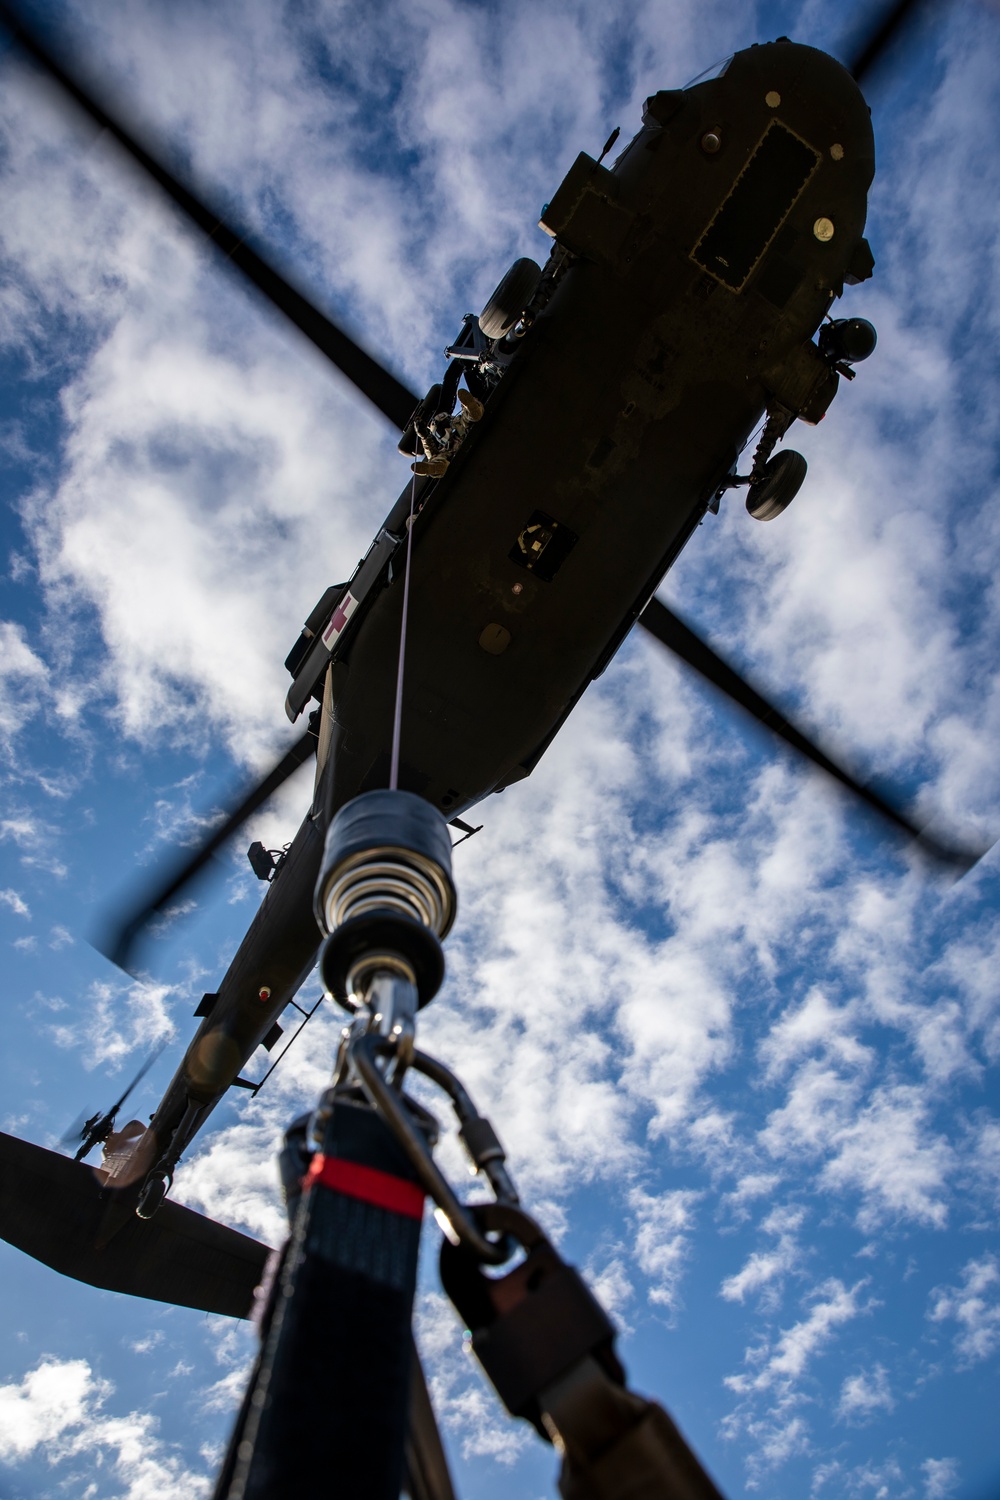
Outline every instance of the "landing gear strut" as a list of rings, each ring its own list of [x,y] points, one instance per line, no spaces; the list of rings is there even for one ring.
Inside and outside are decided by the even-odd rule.
[[[717,491],[710,508],[717,513],[719,500],[726,489],[747,485],[746,510],[752,518],[763,522],[774,519],[786,509],[800,489],[807,473],[807,463],[804,457],[794,450],[785,450],[772,458],[773,449],[794,420],[793,414],[780,406],[776,405],[770,409],[755,452],[751,472],[747,475],[729,475]]]
[[[177,1126],[171,1134],[169,1144],[147,1177],[136,1205],[136,1215],[143,1220],[150,1220],[162,1204],[173,1181],[173,1174],[183,1151],[195,1133],[209,1107],[189,1097],[183,1114]]]

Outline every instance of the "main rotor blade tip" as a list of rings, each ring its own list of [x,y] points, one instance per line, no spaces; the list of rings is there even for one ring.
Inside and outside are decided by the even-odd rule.
[[[996,845],[996,839],[985,845],[969,846],[944,844],[931,834],[920,832],[915,841],[919,848],[936,862],[950,869],[956,881],[962,878],[978,865]]]

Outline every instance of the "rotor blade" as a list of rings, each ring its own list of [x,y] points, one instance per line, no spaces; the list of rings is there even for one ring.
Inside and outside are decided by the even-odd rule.
[[[86,1124],[89,1117],[82,1111],[68,1130],[59,1139],[59,1144],[65,1146],[78,1143],[83,1140],[86,1133]]]
[[[890,44],[912,10],[920,4],[922,0],[895,0],[856,45],[850,58],[845,65],[859,83]]]
[[[248,817],[264,803],[315,750],[317,739],[312,730],[306,730],[268,774],[245,797],[203,844],[148,893],[145,899],[124,919],[116,922],[99,935],[96,945],[114,964],[128,972],[135,947],[146,928],[168,905]]]
[[[161,1041],[146,1059],[121,1096],[101,1118],[102,1122],[106,1122],[114,1118],[131,1093],[162,1053],[166,1045],[166,1041]],[[67,1145],[82,1142],[86,1137],[88,1120],[97,1118],[89,1117],[82,1113],[69,1129],[60,1139],[60,1144]]]
[[[108,131],[233,264],[353,383],[357,389],[399,429],[405,428],[419,398],[320,311],[263,258],[250,248],[238,233],[170,173],[119,121],[89,95],[79,80],[48,49],[15,12],[0,0],[0,20],[12,33],[16,41],[102,129]]]
[[[981,858],[988,846],[975,849],[943,844],[918,828],[893,804],[871,788],[862,784],[815,745],[725,662],[672,611],[657,598],[653,598],[639,617],[639,623],[663,645],[673,652],[760,723],[839,782],[871,809],[919,844],[931,856],[964,872]]]
[[[162,1053],[166,1045],[165,1039],[157,1045],[144,1062],[121,1096],[107,1113],[112,1115],[116,1114],[132,1092],[145,1076]]]

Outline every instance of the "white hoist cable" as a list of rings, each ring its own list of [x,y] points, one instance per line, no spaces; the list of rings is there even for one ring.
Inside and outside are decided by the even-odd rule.
[[[416,474],[414,474],[411,486],[410,508],[407,526],[406,551],[400,637],[390,765],[389,787],[392,791],[398,789],[398,779],[405,655],[408,618],[412,533],[415,510],[415,496]]]

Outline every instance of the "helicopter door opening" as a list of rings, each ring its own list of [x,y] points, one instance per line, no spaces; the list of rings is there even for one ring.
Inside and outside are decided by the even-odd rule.
[[[735,182],[729,194],[690,254],[695,263],[730,289],[739,292],[777,234],[821,160],[819,153],[779,121],[772,122]]]
[[[508,555],[510,561],[531,572],[542,581],[550,582],[578,540],[577,535],[544,512],[535,510]]]

